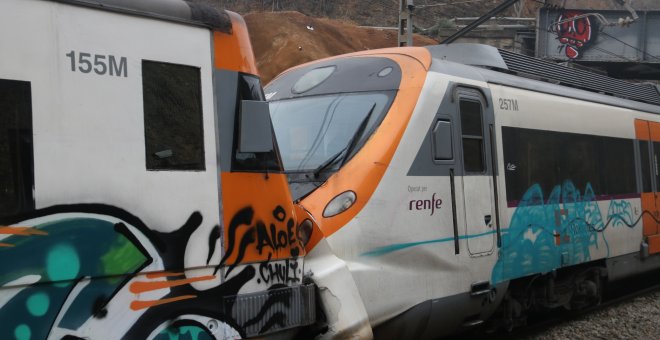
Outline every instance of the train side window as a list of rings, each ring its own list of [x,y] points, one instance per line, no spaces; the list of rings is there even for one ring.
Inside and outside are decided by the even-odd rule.
[[[33,210],[35,205],[33,192],[34,182],[33,141],[31,95],[31,86],[30,82],[0,79],[0,217]]]
[[[600,144],[595,148],[598,155],[597,162],[598,166],[596,171],[600,173],[600,194],[614,195],[636,193],[637,191],[637,186],[634,145],[634,141],[629,139],[608,137],[598,137]]]
[[[148,170],[205,170],[200,69],[196,67],[143,60],[142,66],[146,156],[146,166]]]
[[[483,128],[482,119],[482,104],[478,101],[466,99],[460,99],[460,105],[461,127],[463,155],[463,164],[466,172],[483,172],[485,169]]]
[[[240,152],[238,147],[240,135],[240,120],[237,118],[234,128],[234,143],[235,147],[233,153],[232,170],[237,171],[281,171],[281,165],[276,149],[266,152]],[[236,101],[236,106],[239,112],[243,110],[242,104],[244,100],[253,101],[265,101],[265,96],[263,93],[261,83],[259,78],[248,74],[240,74],[238,81],[238,91]]]
[[[561,189],[570,182],[580,195],[587,195],[587,187],[591,187],[593,194],[609,196],[633,194],[637,192],[633,140],[621,138],[529,129],[508,127],[502,127],[502,133],[507,197],[510,202],[521,199],[529,189],[536,185],[540,187],[544,200],[548,200],[555,189]],[[641,164],[645,163],[643,151]],[[649,176],[643,180],[650,183]],[[646,165],[649,157],[646,153]],[[642,150],[646,149],[642,144]],[[562,195],[568,193],[562,191]]]
[[[450,121],[446,120],[438,120],[435,125],[433,129],[432,139],[433,143],[432,145],[433,149],[434,160],[453,160],[453,146],[452,125]]]

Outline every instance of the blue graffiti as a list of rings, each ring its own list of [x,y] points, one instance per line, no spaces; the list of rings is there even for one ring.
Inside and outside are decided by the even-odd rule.
[[[607,217],[605,222],[592,187],[588,182],[583,194],[578,190],[571,181],[566,180],[562,185],[556,185],[544,203],[542,188],[537,184],[530,187],[524,195],[513,215],[508,229],[502,229],[502,245],[497,262],[492,273],[491,282],[496,283],[537,273],[548,272],[561,267],[583,263],[591,260],[591,249],[599,247],[599,238],[601,238],[609,255],[609,246],[603,232],[610,224],[614,227],[622,226],[635,227],[641,218],[634,221],[631,204],[626,201],[610,201]]]
[[[422,241],[405,243],[394,244],[376,248],[369,251],[361,254],[361,256],[369,256],[373,257],[377,256],[381,256],[397,251],[416,246],[437,243],[442,243],[447,242],[454,241],[455,237],[448,237],[444,238]],[[496,231],[490,231],[485,233],[465,235],[460,235],[457,239],[468,239],[480,237],[494,234]]]
[[[150,256],[128,236],[122,233],[115,223],[93,217],[72,217],[53,220],[33,226],[34,230],[38,230],[43,233],[33,237],[11,236],[3,240],[16,246],[0,248],[0,285],[3,289],[3,296],[14,295],[0,308],[0,339],[48,339],[51,328],[56,327],[71,330],[77,329],[90,318],[103,316],[100,309],[112,295],[126,283],[123,276],[133,274],[151,262]],[[6,286],[30,275],[37,278],[35,283],[26,286]],[[73,290],[83,279],[87,278],[80,291],[73,293]],[[67,298],[72,302],[63,310]],[[59,314],[62,316],[59,322],[55,323]]]
[[[622,226],[628,226],[636,224],[636,222],[632,222],[633,220],[632,211],[632,207],[630,203],[626,201],[622,201],[618,202],[612,201],[609,207],[608,212],[608,219],[611,219],[613,222],[615,227]]]

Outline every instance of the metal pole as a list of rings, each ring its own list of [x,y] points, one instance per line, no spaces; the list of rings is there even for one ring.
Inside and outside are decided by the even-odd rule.
[[[413,21],[412,14],[414,7],[413,0],[400,0],[400,4],[399,23],[398,28],[399,32],[398,37],[398,47],[407,46],[412,46]]]
[[[488,20],[495,15],[505,10],[519,0],[505,0],[505,1],[492,10],[487,13],[446,39],[439,44],[448,44],[453,42],[474,29],[484,22]]]

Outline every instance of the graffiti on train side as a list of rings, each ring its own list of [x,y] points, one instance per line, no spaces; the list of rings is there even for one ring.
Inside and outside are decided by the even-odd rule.
[[[259,263],[259,273],[260,277],[257,279],[257,283],[263,282],[267,284],[280,283],[296,283],[301,282],[302,270],[301,266],[295,257],[292,259],[285,259],[284,261],[272,262],[271,261]]]
[[[56,327],[72,329],[80,327],[85,318],[78,313],[85,311],[86,317],[104,318],[106,302],[124,283],[117,275],[135,273],[152,261],[150,255],[138,244],[133,243],[125,224],[81,215],[66,215],[28,227],[30,236],[20,233],[4,238],[3,242],[13,246],[0,249],[0,284],[3,288],[0,292],[0,317],[3,321],[0,326],[0,338],[46,338],[50,332],[44,324],[53,324],[58,314],[63,315]],[[67,311],[59,310],[68,298],[72,303]],[[102,279],[81,281],[90,277],[98,277]],[[30,284],[26,289],[19,284]]]
[[[608,226],[615,227],[625,226],[633,228],[640,222],[641,215],[635,218],[631,204],[624,200],[610,200],[606,217],[604,219],[591,185],[587,184],[583,193],[570,181],[566,181],[561,185],[556,185],[545,202],[541,186],[536,184],[528,189],[514,212],[508,229],[502,230],[502,246],[498,260],[492,272],[492,282],[496,283],[540,272],[547,272],[563,266],[579,264],[591,260],[591,252],[593,248],[604,246],[609,254],[609,246],[603,232]]]
[[[203,216],[195,211],[182,226],[170,232],[162,232],[149,228],[137,217],[119,208],[95,203],[54,207],[38,210],[20,218],[3,218],[0,222],[0,315],[0,339],[41,339],[51,337],[84,337],[101,330],[114,338],[187,338],[191,339],[237,337],[244,336],[244,329],[252,324],[264,325],[261,332],[286,326],[287,317],[279,307],[276,313],[270,310],[276,305],[269,299],[259,308],[248,311],[254,315],[242,325],[234,319],[236,304],[231,298],[250,282],[266,284],[268,289],[286,287],[284,283],[300,281],[298,258],[242,265],[239,270],[236,262],[232,265],[236,272],[222,280],[214,270],[190,274],[183,271],[186,249],[200,245],[191,241],[192,235],[202,226]],[[207,266],[219,248],[220,227],[215,225],[209,232]],[[291,305],[292,294],[285,290],[276,296],[286,306]],[[270,239],[263,248],[275,251],[282,244]],[[287,215],[275,208],[274,220],[282,223]],[[209,283],[211,288],[197,289],[195,283]],[[286,243],[295,242],[287,233]],[[245,246],[243,239],[237,253]]]
[[[174,322],[171,326],[166,328],[155,336],[154,340],[207,340],[214,339],[213,335],[208,334],[207,327],[199,322],[187,320],[180,322]]]
[[[260,261],[258,272],[260,277],[256,282],[273,283],[292,283],[301,282],[302,276],[302,267],[299,263],[298,258],[301,254],[303,247],[297,237],[297,230],[293,218],[287,216],[286,212],[281,206],[277,206],[272,212],[273,221],[268,224],[255,218],[255,212],[250,206],[239,211],[231,221],[228,230],[227,250],[218,268],[228,263],[226,275],[230,275],[238,263],[249,261],[253,262],[255,258],[262,258],[266,255],[266,261]],[[251,251],[256,255],[250,259],[246,257]]]

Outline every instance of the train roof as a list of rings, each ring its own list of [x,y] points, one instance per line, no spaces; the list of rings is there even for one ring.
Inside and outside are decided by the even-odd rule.
[[[231,30],[231,20],[227,12],[223,10],[217,10],[210,6],[183,0],[48,0],[50,1],[80,6],[89,7],[109,11],[164,20],[207,27],[215,30],[229,33]]]
[[[455,66],[449,67],[437,62],[432,63],[432,70],[482,80],[491,83],[521,88],[573,98],[650,112],[660,113],[660,86],[652,84],[642,84],[632,83],[580,69],[565,66],[535,58],[514,53],[486,45],[474,44],[451,44],[447,45],[426,46],[435,62],[444,60],[461,64],[468,66],[464,68]],[[478,69],[469,66],[478,66]]]

